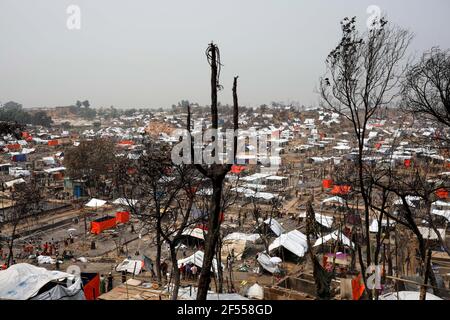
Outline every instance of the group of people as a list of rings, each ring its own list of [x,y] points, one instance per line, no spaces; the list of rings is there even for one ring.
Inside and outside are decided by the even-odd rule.
[[[107,277],[103,274],[100,275],[100,294],[103,294],[112,290],[113,288],[113,277],[111,272],[110,271]]]
[[[179,268],[181,279],[182,280],[196,280],[198,275],[198,268],[195,264],[191,263],[186,263],[188,264],[182,264]]]

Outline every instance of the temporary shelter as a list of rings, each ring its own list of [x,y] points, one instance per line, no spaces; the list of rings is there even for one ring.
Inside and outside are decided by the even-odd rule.
[[[117,222],[115,217],[110,216],[106,216],[95,220],[91,222],[91,233],[98,234],[99,234],[104,230],[106,230],[115,227]]]
[[[133,274],[138,275],[141,271],[144,266],[144,261],[138,260],[125,259],[116,267],[116,271],[119,272],[125,271]]]
[[[262,268],[271,273],[276,273],[280,272],[278,265],[279,264],[272,261],[271,262],[271,257],[266,253],[264,252],[262,252],[258,254],[257,259],[258,263],[262,266]]]
[[[282,234],[277,238],[273,241],[273,243],[269,245],[269,252],[271,252],[282,247],[286,249],[294,254],[299,257],[303,257],[308,248],[306,240],[306,236],[298,230],[293,230],[285,234]]]
[[[116,222],[119,223],[125,223],[129,221],[130,217],[130,213],[126,211],[122,211],[120,212],[116,212]]]
[[[316,213],[315,216],[315,220],[324,227],[330,229],[332,226],[334,218],[330,216],[326,216],[319,213]]]
[[[20,263],[11,266],[7,269],[0,272],[0,299],[11,300],[85,300],[85,297],[82,288],[81,278],[68,273],[57,271],[50,271],[44,268],[37,267],[26,263]]]
[[[226,259],[228,255],[233,253],[235,258],[239,260],[241,259],[247,247],[247,243],[256,243],[260,238],[260,234],[248,234],[236,232],[228,235],[223,239],[222,244],[222,259]]]
[[[201,228],[196,227],[194,228],[189,228],[185,229],[182,233],[183,236],[188,236],[199,239],[204,240],[204,234],[208,233],[206,232],[208,231]]]
[[[264,224],[268,225],[271,230],[273,231],[276,236],[279,236],[286,231],[284,229],[278,221],[273,218],[269,218],[264,221]]]
[[[319,246],[328,242],[331,240],[334,240],[339,242],[344,245],[349,247],[354,248],[354,245],[352,241],[338,230],[335,230],[335,231],[327,235],[316,240],[315,245],[314,243],[313,247]]]
[[[83,285],[83,290],[85,297],[86,300],[96,300],[97,298],[100,294],[100,278],[98,273],[81,273],[81,278]]]
[[[114,199],[113,204],[117,205],[126,206],[132,206],[136,205],[138,201],[134,199],[119,198],[115,200]]]
[[[178,267],[182,267],[181,266],[186,264],[191,263],[195,265],[200,268],[203,266],[204,252],[199,250],[200,251],[197,251],[192,255],[186,258],[178,260]],[[218,272],[218,268],[217,259],[215,258],[214,257],[212,270],[216,273]],[[222,267],[223,269],[223,265],[222,263]]]
[[[87,207],[96,208],[101,207],[106,204],[106,201],[97,199],[96,198],[92,198],[89,202],[84,205]]]

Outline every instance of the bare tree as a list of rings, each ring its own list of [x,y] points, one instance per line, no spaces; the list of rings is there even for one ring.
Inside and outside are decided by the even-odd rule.
[[[358,175],[357,184],[358,191],[361,195],[364,205],[366,253],[366,263],[371,265],[372,259],[369,232],[369,226],[370,198],[363,161],[367,127],[369,121],[380,108],[385,107],[392,103],[398,95],[397,87],[403,70],[400,66],[412,37],[408,31],[395,27],[390,26],[384,18],[374,22],[374,27],[361,36],[356,29],[356,17],[350,19],[346,18],[341,22],[342,28],[342,38],[339,44],[328,56],[326,61],[327,69],[327,77],[322,79],[320,83],[320,92],[324,108],[340,114],[352,124],[358,150],[358,154],[356,162]],[[364,278],[365,269],[364,262],[360,261],[362,274]],[[379,27],[376,26],[379,21]]]
[[[195,166],[204,176],[211,180],[213,192],[211,198],[208,219],[208,233],[205,240],[205,246],[203,266],[200,275],[198,286],[197,300],[206,300],[208,290],[211,279],[211,270],[220,234],[220,216],[222,207],[221,202],[222,200],[223,186],[226,174],[230,171],[232,164],[215,163],[208,166],[197,164]],[[211,68],[211,126],[213,130],[218,130],[218,109],[217,92],[221,87],[219,83],[220,69],[221,65],[220,60],[220,54],[217,45],[211,43],[208,47],[206,51],[207,58]],[[235,76],[233,86],[233,119],[235,133],[238,128],[238,110],[237,87],[237,78]],[[191,127],[191,109],[188,105],[187,128],[190,133]],[[213,141],[214,149],[214,156],[218,157],[220,151],[218,147],[218,138]],[[235,160],[237,148],[237,138],[235,135],[234,140],[233,160]],[[194,151],[191,147],[192,157],[194,161]]]
[[[14,258],[13,247],[14,249],[14,243],[18,226],[22,223],[25,223],[28,219],[36,218],[38,214],[42,212],[42,199],[41,190],[37,185],[33,179],[31,182],[27,183],[16,184],[11,195],[11,199],[14,205],[11,211],[7,215],[6,213],[5,222],[11,227],[11,231],[8,246],[9,251],[7,263],[8,267],[13,262]]]
[[[438,47],[434,47],[423,54],[419,61],[408,69],[402,88],[403,100],[403,106],[407,112],[411,112],[417,115],[431,120],[449,128],[450,126],[450,50],[442,50]]]

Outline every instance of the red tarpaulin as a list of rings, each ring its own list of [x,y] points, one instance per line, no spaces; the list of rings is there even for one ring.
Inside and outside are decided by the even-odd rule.
[[[19,144],[8,144],[6,147],[11,151],[17,151],[21,149],[21,145]]]
[[[408,168],[411,166],[411,160],[409,159],[405,159],[404,161],[404,165],[407,169]]]
[[[351,190],[351,186],[343,185],[337,186],[339,185],[335,185],[332,190],[331,193],[331,194],[336,195],[344,195],[348,194]]]
[[[235,174],[238,174],[246,169],[246,167],[245,166],[237,165],[233,165],[231,168],[231,172]]]
[[[365,286],[362,280],[362,276],[360,273],[357,277],[353,278],[351,282],[352,284],[352,292],[353,300],[359,300],[361,297],[365,289]]]
[[[112,228],[116,226],[116,217],[107,216],[102,218],[95,220],[91,222],[91,233],[98,234],[99,234],[104,230],[106,230]]]
[[[59,144],[58,140],[49,140],[48,142],[48,146],[58,146]]]
[[[381,143],[376,143],[375,146],[376,149],[380,149],[382,145]]]
[[[332,188],[333,182],[333,180],[329,179],[324,179],[322,182],[323,188]]]
[[[86,300],[96,300],[100,294],[100,278],[98,274],[99,273],[81,273],[81,276],[83,284],[83,289]]]
[[[436,190],[436,194],[438,198],[443,199],[447,199],[449,195],[449,191],[443,188]]]
[[[117,223],[125,223],[129,221],[130,217],[130,216],[129,212],[123,211],[121,212],[117,212],[116,215],[116,219]]]
[[[121,145],[134,145],[134,142],[131,140],[123,140],[118,143]]]

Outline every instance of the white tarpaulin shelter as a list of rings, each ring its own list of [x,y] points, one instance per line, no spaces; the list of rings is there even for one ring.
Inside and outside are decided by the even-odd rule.
[[[143,266],[143,261],[139,260],[133,260],[125,259],[116,267],[116,271],[119,272],[125,271],[137,275],[140,273]]]
[[[327,198],[322,201],[322,205],[324,203],[331,203],[336,202],[340,204],[345,204],[345,200],[342,198],[338,196],[335,196]]]
[[[281,235],[273,241],[273,242],[268,248],[270,252],[279,248],[279,247],[283,247],[299,257],[303,257],[307,250],[307,246],[306,237],[304,234],[297,230],[293,230],[289,232]]]
[[[379,300],[419,300],[420,296],[420,292],[412,291],[401,291],[399,292],[393,292],[382,295],[379,296]],[[443,300],[443,299],[432,294],[427,292],[426,295],[426,300]]]
[[[186,236],[190,236],[199,239],[204,240],[204,234],[207,234],[207,231],[200,228],[186,228],[182,233],[182,235]]]
[[[439,238],[435,231],[431,228],[427,227],[418,226],[418,228],[424,239],[437,240],[439,240]],[[445,239],[445,229],[437,229],[442,239]]]
[[[354,246],[353,242],[351,242],[349,238],[345,236],[341,231],[335,230],[335,231],[327,235],[316,240],[315,245],[314,243],[313,247],[319,246],[328,242],[331,240],[339,241],[341,243],[349,247],[353,248]]]
[[[192,255],[186,258],[178,260],[178,266],[179,268],[184,264],[192,263],[198,267],[202,268],[203,264],[204,254],[204,252],[199,250]],[[213,262],[213,266],[212,271],[213,269],[216,274],[218,271],[218,266],[216,258],[214,258]],[[222,267],[223,269],[223,265],[222,263]]]
[[[269,225],[270,229],[275,233],[275,235],[279,236],[283,233],[285,232],[285,231],[279,222],[277,221],[273,218],[270,218],[264,221],[264,223],[268,225]]]
[[[22,178],[18,179],[16,179],[11,181],[5,182],[5,186],[8,188],[10,188],[16,184],[25,183],[27,182]]]
[[[223,238],[223,241],[242,240],[247,241],[254,243],[256,242],[260,239],[260,235],[258,234],[247,234],[238,232],[234,232],[230,234],[229,234]]]
[[[315,215],[315,219],[318,223],[327,228],[331,228],[333,223],[334,218],[332,217],[323,215],[319,213],[316,213]]]
[[[257,260],[260,265],[267,271],[271,273],[276,273],[280,272],[279,268],[277,263],[275,263],[270,260],[271,258],[267,253],[263,252],[262,252],[258,254]]]
[[[86,207],[90,207],[94,208],[101,207],[106,204],[106,201],[97,199],[96,198],[92,198],[89,202],[85,204]]]
[[[137,204],[138,200],[133,199],[119,198],[115,200],[114,199],[113,204],[117,205],[128,206],[133,206]]]
[[[20,263],[11,266],[7,269],[0,272],[0,299],[13,300],[25,300],[29,299],[48,300],[65,300],[69,299],[80,300],[84,300],[84,294],[81,285],[81,280],[79,276],[73,284],[71,280],[75,277],[68,273],[57,271],[50,271],[44,268],[37,267],[26,263]],[[53,281],[65,281],[57,284],[51,289],[36,296],[42,287]]]

